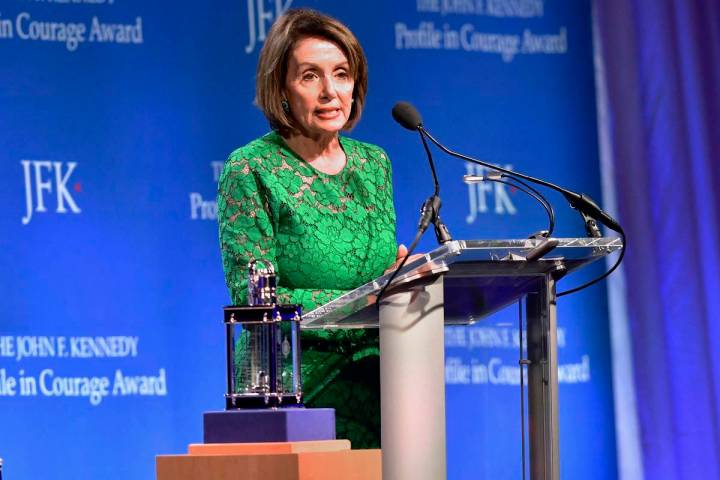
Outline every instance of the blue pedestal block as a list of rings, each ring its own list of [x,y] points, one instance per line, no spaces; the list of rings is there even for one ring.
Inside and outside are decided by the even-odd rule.
[[[250,409],[208,412],[204,413],[204,443],[237,443],[278,442],[324,440],[335,440],[335,410],[330,408],[286,408],[284,409]]]

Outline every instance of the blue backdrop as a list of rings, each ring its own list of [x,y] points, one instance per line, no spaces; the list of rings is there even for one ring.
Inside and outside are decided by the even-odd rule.
[[[252,104],[256,58],[269,25],[286,7],[311,6],[336,16],[349,25],[363,44],[371,67],[367,110],[352,137],[384,146],[393,162],[399,242],[411,241],[419,207],[433,187],[418,138],[394,124],[388,112],[396,100],[411,100],[422,111],[427,128],[442,140],[460,150],[600,197],[589,1],[553,2],[540,0],[359,2],[264,0],[157,3],[131,0],[35,2],[4,0],[0,4],[0,172],[5,213],[0,219],[0,306],[0,453],[12,478],[153,478],[154,454],[183,452],[188,443],[201,441],[201,412],[223,407],[224,371],[220,307],[230,301],[222,276],[215,221],[216,181],[225,156],[233,149],[268,131],[266,121]],[[450,478],[519,478],[520,438],[516,308],[471,328],[447,329],[448,465]],[[562,474],[569,478],[610,479],[616,476],[606,300],[603,285],[560,302],[560,390]],[[437,154],[444,198],[443,217],[456,238],[523,238],[545,227],[544,211],[521,194],[493,185],[469,188],[460,179],[473,168],[460,162]],[[581,220],[551,193],[558,210],[558,236],[583,236]],[[601,264],[563,281],[565,288],[599,273]],[[428,235],[419,248],[433,249],[435,240]]]

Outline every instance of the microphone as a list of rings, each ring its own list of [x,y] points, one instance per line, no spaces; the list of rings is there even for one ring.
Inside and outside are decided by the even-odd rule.
[[[409,130],[416,131],[422,126],[422,119],[419,113],[414,106],[407,102],[402,101],[396,103],[392,110],[392,116],[400,125]]]
[[[435,225],[435,232],[438,243],[443,244],[452,240],[449,230],[442,221],[440,217],[440,213],[441,202],[439,197],[440,187],[432,154],[427,144],[422,127],[422,120],[420,115],[413,105],[408,102],[397,102],[392,109],[392,115],[395,120],[406,129],[413,131],[418,131],[428,158],[429,163],[434,183],[435,190],[433,196],[427,199],[422,208],[421,225],[424,221],[426,229],[430,222]]]
[[[438,243],[443,244],[452,240],[449,231],[440,218],[439,213],[441,206],[441,200],[439,196],[440,187],[431,153],[423,134],[421,117],[415,108],[409,102],[399,102],[392,108],[392,115],[395,120],[406,129],[413,131],[418,131],[427,155],[434,182],[434,194],[426,199],[421,208],[421,213],[416,234],[405,256],[401,262],[395,269],[389,279],[381,289],[376,299],[376,305],[378,309],[385,292],[388,287],[396,277],[411,255],[425,232],[432,222],[435,226],[435,232]]]

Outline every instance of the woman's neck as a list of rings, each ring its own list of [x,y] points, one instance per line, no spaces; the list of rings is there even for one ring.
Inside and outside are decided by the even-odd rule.
[[[297,153],[304,159],[309,162],[319,158],[331,156],[341,149],[337,134],[324,136],[319,136],[315,138],[308,137],[300,134],[297,134],[292,136],[285,138],[286,143]]]
[[[336,174],[344,168],[346,161],[346,157],[341,145],[337,134],[320,137],[313,138],[302,135],[295,135],[284,139],[290,148],[315,169],[328,174]]]

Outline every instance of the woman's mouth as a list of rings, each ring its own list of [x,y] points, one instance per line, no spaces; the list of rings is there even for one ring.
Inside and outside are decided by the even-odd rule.
[[[320,118],[325,120],[329,120],[337,118],[341,113],[340,109],[336,108],[330,109],[318,109],[315,111],[315,115]]]

